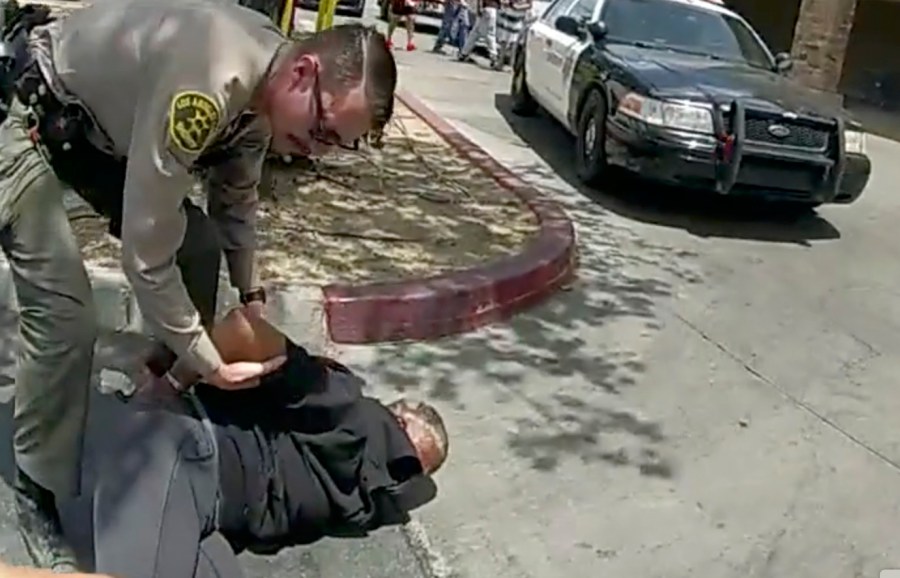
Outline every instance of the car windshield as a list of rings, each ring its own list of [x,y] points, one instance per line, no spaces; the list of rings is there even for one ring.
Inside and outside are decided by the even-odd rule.
[[[667,0],[607,0],[601,17],[608,29],[608,41],[625,42],[644,46],[698,54],[712,58],[742,62],[755,67],[771,69],[773,65],[769,54],[753,31],[741,20],[727,14],[694,6],[683,2]]]

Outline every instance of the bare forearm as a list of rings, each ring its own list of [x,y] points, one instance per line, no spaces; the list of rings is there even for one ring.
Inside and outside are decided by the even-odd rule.
[[[286,353],[286,340],[282,332],[277,329],[264,319],[245,315],[241,308],[236,308],[228,313],[225,317],[214,326],[210,333],[213,342],[217,347],[226,363],[242,361],[253,361],[262,362]]]
[[[286,354],[287,342],[283,333],[264,319],[252,316],[247,316],[241,308],[235,308],[213,326],[210,332],[210,337],[225,363],[252,361],[262,362]],[[190,370],[186,364],[177,361],[170,373],[181,383],[188,384],[196,382],[200,376]]]

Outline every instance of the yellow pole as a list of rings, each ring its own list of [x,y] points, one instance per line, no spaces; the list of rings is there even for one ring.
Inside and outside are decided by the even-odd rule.
[[[319,4],[316,23],[316,31],[318,32],[333,27],[333,22],[334,14],[337,4],[337,0],[319,0]]]
[[[337,5],[337,0],[327,0],[329,7],[327,12],[327,16],[325,28],[331,28],[333,25],[333,20]]]
[[[284,8],[281,17],[280,28],[284,35],[287,36],[291,33],[292,29],[295,5],[294,0],[284,0]]]

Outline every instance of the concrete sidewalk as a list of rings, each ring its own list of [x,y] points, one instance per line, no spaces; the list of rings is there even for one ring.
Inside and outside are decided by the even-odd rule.
[[[545,119],[516,122],[503,117],[509,77],[426,54],[398,54],[402,83],[512,169],[540,185],[566,207],[579,229],[580,278],[570,290],[505,325],[434,343],[346,349],[344,359],[369,378],[381,396],[414,395],[433,401],[446,413],[452,439],[450,461],[438,477],[442,498],[422,513],[423,523],[455,576],[470,578],[721,577],[875,578],[883,568],[900,567],[900,545],[893,535],[900,513],[900,449],[894,419],[900,400],[895,390],[898,328],[889,304],[896,288],[895,245],[881,249],[868,235],[883,233],[871,223],[887,210],[893,215],[891,178],[882,171],[900,151],[885,141],[872,142],[877,189],[867,193],[883,205],[861,205],[801,223],[779,224],[674,207],[657,211],[611,193],[579,190],[569,185],[571,140]],[[849,238],[827,245],[839,234],[832,223],[844,225]],[[875,257],[864,257],[860,246],[865,240]]]

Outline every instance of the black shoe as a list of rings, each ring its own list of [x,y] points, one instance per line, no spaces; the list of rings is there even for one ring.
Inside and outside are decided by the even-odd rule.
[[[22,470],[17,470],[14,488],[16,513],[18,517],[19,531],[27,551],[33,562],[39,568],[51,569],[55,573],[77,572],[77,562],[74,552],[65,539],[53,494],[32,480]]]

